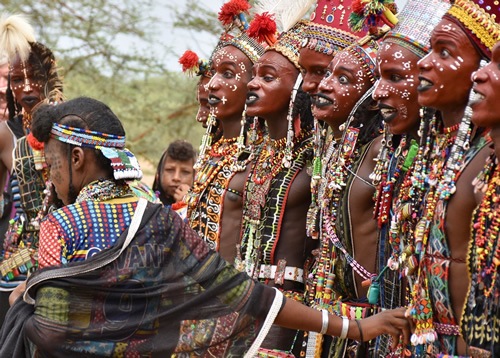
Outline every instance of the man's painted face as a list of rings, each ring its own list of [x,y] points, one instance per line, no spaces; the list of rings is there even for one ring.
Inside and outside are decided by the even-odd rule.
[[[378,101],[378,106],[384,120],[393,134],[404,134],[409,132],[418,130],[419,122],[419,116],[418,91],[417,93],[419,71],[417,64],[419,58],[416,54],[397,44],[389,42],[384,42],[378,52],[377,59],[378,69],[380,77],[373,92],[373,98]]]
[[[247,115],[252,116],[258,116],[267,119],[275,116],[279,116],[287,112],[293,87],[298,76],[299,72],[293,64],[285,57],[281,54],[275,51],[268,51],[262,56],[254,67],[253,74],[253,79],[248,83],[247,104]]]
[[[321,81],[324,77],[328,67],[333,57],[334,56],[327,55],[308,48],[302,48],[300,51],[299,63],[302,69],[302,75],[303,79],[302,88],[304,92],[311,94],[316,94],[318,91],[318,87]]]
[[[10,83],[15,99],[22,107],[26,113],[31,113],[33,107],[45,98],[43,91],[46,83],[46,79],[41,78],[35,74],[35,72],[31,64],[27,60],[24,64],[18,59],[11,64],[10,71]]]
[[[197,111],[196,120],[200,123],[202,123],[202,126],[205,127],[207,126],[207,121],[210,110],[210,107],[208,103],[208,83],[211,78],[206,76],[201,76],[199,81],[197,85],[197,101],[199,104],[198,113]]]
[[[492,60],[488,65],[472,74],[473,86],[473,99],[470,106],[473,110],[472,120],[475,125],[482,127],[500,127],[500,103],[499,99],[500,89],[500,43],[497,43],[492,50]]]
[[[208,82],[209,96],[209,105],[214,111],[214,115],[219,119],[223,121],[237,117],[241,117],[245,104],[247,89],[247,85],[251,78],[252,62],[244,53],[234,46],[225,46],[217,51],[213,58],[213,65],[214,73],[212,79]]]
[[[443,18],[433,31],[430,42],[432,49],[430,53],[418,62],[420,73],[420,80],[418,100],[421,105],[441,110],[453,109],[459,107],[466,106],[472,83],[470,79],[472,72],[478,68],[481,57],[463,30],[453,22]]]
[[[314,97],[313,115],[318,119],[323,120],[333,128],[337,128],[348,119],[349,114],[363,94],[370,88],[372,84],[368,75],[363,69],[363,64],[349,50],[345,50],[338,53],[330,63],[325,77],[321,82],[319,86],[319,91]]]

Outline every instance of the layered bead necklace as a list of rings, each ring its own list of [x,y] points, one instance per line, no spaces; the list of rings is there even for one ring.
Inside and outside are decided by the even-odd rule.
[[[303,168],[305,164],[304,154],[312,147],[311,131],[302,131],[299,135],[293,138],[293,149],[287,165],[283,159],[286,153],[287,138],[282,138],[278,140],[274,140],[268,137],[262,148],[249,176],[245,189],[242,228],[242,240],[237,251],[238,255],[235,260],[235,266],[240,270],[245,270],[252,276],[260,261],[267,264],[271,263],[271,252],[279,236],[281,221],[281,216],[284,212],[283,208],[288,191],[287,189],[290,185],[297,172]],[[267,203],[271,187],[277,187],[280,191],[272,200],[273,208]],[[268,217],[263,212],[264,207],[268,213],[276,213]],[[261,243],[265,243],[265,247],[261,249]]]
[[[479,347],[492,349],[500,344],[500,336],[497,329],[500,291],[500,280],[498,276],[500,269],[500,168],[494,151],[488,159],[483,170],[474,181],[476,190],[484,192],[484,196],[480,204],[476,209],[473,215],[472,234],[473,240],[469,247],[469,257],[468,261],[471,283],[462,318],[462,330],[464,337],[469,344]]]
[[[77,197],[76,202],[80,203],[81,202],[90,200],[102,202],[111,200],[116,198],[120,198],[126,196],[131,196],[134,194],[128,184],[117,184],[114,180],[104,179],[100,179],[92,182],[83,187]]]
[[[201,196],[207,187],[211,184],[222,169],[230,164],[239,149],[236,137],[227,139],[223,137],[215,143],[199,161],[198,169],[196,172],[194,182],[192,189],[188,192],[186,201],[188,205],[189,211],[194,210],[198,204]]]
[[[333,268],[337,257],[335,251],[330,249],[330,243],[342,253],[344,258],[356,273],[365,280],[369,280],[373,275],[363,267],[350,255],[337,235],[335,230],[339,205],[349,178],[353,172],[351,168],[360,157],[360,150],[356,143],[359,129],[347,126],[339,146],[334,139],[330,142],[322,164],[322,175],[318,182],[317,199],[318,207],[311,207],[308,212],[307,229],[310,237],[321,237],[319,262],[311,275],[313,280],[308,290],[308,301],[313,302],[313,306],[317,308],[330,308],[333,300],[333,288],[335,276]],[[320,217],[314,217],[319,213]]]
[[[470,262],[473,274],[474,290],[476,295],[479,293],[487,299],[500,296],[500,285],[497,283],[500,263],[500,242],[499,238],[500,230],[500,169],[494,152],[490,157],[481,175],[487,186],[483,185],[481,189],[486,188],[485,193],[480,205],[475,211],[473,225],[473,234],[474,244],[472,248],[474,260]],[[481,186],[479,179],[475,184]]]

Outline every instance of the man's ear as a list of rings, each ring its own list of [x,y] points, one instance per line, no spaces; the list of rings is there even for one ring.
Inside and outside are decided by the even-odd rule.
[[[81,147],[73,147],[72,150],[71,155],[72,167],[76,170],[81,170],[85,165],[85,161],[89,160],[88,155]]]

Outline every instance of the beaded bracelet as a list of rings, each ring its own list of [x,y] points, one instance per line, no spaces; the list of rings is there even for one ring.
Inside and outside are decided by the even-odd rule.
[[[348,332],[349,328],[349,318],[348,318],[345,316],[343,316],[342,319],[343,320],[342,324],[342,328],[341,333],[339,337],[341,339],[346,339],[347,337]]]
[[[322,309],[322,325],[321,329],[320,334],[324,335],[327,331],[329,323],[329,319],[328,312],[326,309]]]

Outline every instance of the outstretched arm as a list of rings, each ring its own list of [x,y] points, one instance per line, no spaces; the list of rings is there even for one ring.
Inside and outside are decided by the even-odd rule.
[[[392,336],[394,342],[399,342],[401,335],[405,344],[410,343],[410,323],[405,316],[406,308],[397,308],[399,309],[387,310],[375,315],[361,320],[357,323],[353,320],[350,320],[348,325],[347,338],[360,341],[360,340],[367,341],[383,334],[388,334]],[[321,331],[323,319],[322,312],[311,308],[292,300],[286,300],[285,305],[275,320],[275,324],[288,328],[319,332]],[[335,336],[340,336],[342,331],[343,319],[337,316],[328,314],[328,327],[325,334]]]

